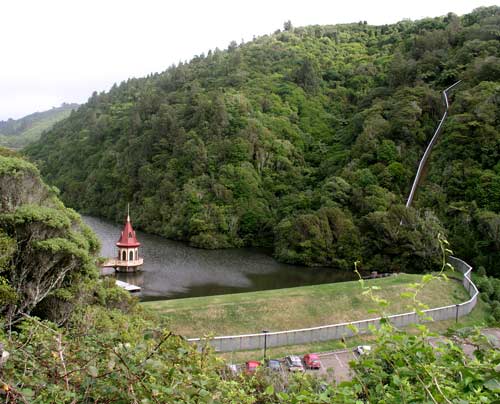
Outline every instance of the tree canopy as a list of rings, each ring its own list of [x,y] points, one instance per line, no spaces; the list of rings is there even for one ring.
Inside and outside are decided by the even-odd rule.
[[[240,45],[234,43],[225,51],[215,50],[142,79],[132,79],[115,86],[107,93],[94,93],[87,103],[25,150],[29,157],[38,162],[47,181],[60,189],[63,201],[76,210],[118,221],[128,201],[135,207],[137,227],[149,232],[185,241],[197,247],[214,248],[255,245],[273,247],[277,259],[310,265],[345,266],[355,257],[362,258],[365,269],[410,269],[411,257],[431,257],[437,232],[446,230],[456,253],[476,264],[483,264],[492,273],[500,273],[499,249],[493,231],[495,215],[500,214],[499,107],[500,8],[492,7],[480,8],[462,17],[451,15],[376,27],[362,23],[327,26],[294,27],[286,22],[285,29]],[[415,209],[403,214],[399,206],[404,205],[419,159],[443,111],[440,91],[461,78],[464,82],[452,92],[450,116],[429,164],[427,175],[415,200]],[[432,257],[422,261],[421,269],[432,269]],[[404,214],[409,227],[397,234]],[[393,257],[408,257],[393,263]],[[380,230],[381,240],[372,239]]]

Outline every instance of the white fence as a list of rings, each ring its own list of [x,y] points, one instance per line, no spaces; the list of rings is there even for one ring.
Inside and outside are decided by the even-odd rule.
[[[351,337],[355,334],[351,326],[355,326],[360,334],[369,333],[369,326],[379,327],[381,317],[369,319],[303,329],[264,333],[230,336],[221,336],[207,339],[217,352],[226,352],[259,349],[264,346],[264,338],[268,347],[301,344]],[[470,299],[462,303],[431,309],[424,311],[426,315],[434,320],[441,320],[456,319],[471,312],[476,304],[479,292],[469,276],[473,268],[458,258],[450,257],[449,261],[455,268],[463,274],[463,285],[470,295]],[[401,327],[416,323],[422,322],[422,318],[414,312],[406,313],[388,316],[389,321],[397,327]],[[187,341],[194,343],[199,343],[205,340],[204,338],[192,338]]]

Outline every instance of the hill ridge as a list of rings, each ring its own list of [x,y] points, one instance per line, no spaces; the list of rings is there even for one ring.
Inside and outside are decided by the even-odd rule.
[[[77,109],[80,104],[72,103],[70,104],[64,103],[59,107],[54,107],[49,110],[39,112],[35,112],[18,119],[9,119],[4,121],[0,121],[0,146],[7,147],[11,149],[20,149],[29,143],[36,141],[44,130],[49,130],[57,122],[68,117],[71,111]]]

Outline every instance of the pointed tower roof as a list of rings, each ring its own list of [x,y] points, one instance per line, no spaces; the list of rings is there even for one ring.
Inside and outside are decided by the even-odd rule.
[[[135,231],[134,231],[131,223],[130,218],[129,212],[127,212],[127,217],[123,231],[121,232],[121,236],[116,245],[119,247],[130,248],[139,247],[140,245],[136,237]]]

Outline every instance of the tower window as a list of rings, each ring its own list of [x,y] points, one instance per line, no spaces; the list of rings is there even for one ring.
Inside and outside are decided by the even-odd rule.
[[[133,251],[131,250],[129,254],[129,260],[132,261],[133,261]]]
[[[126,259],[126,253],[124,250],[122,253],[122,260],[125,261]]]

